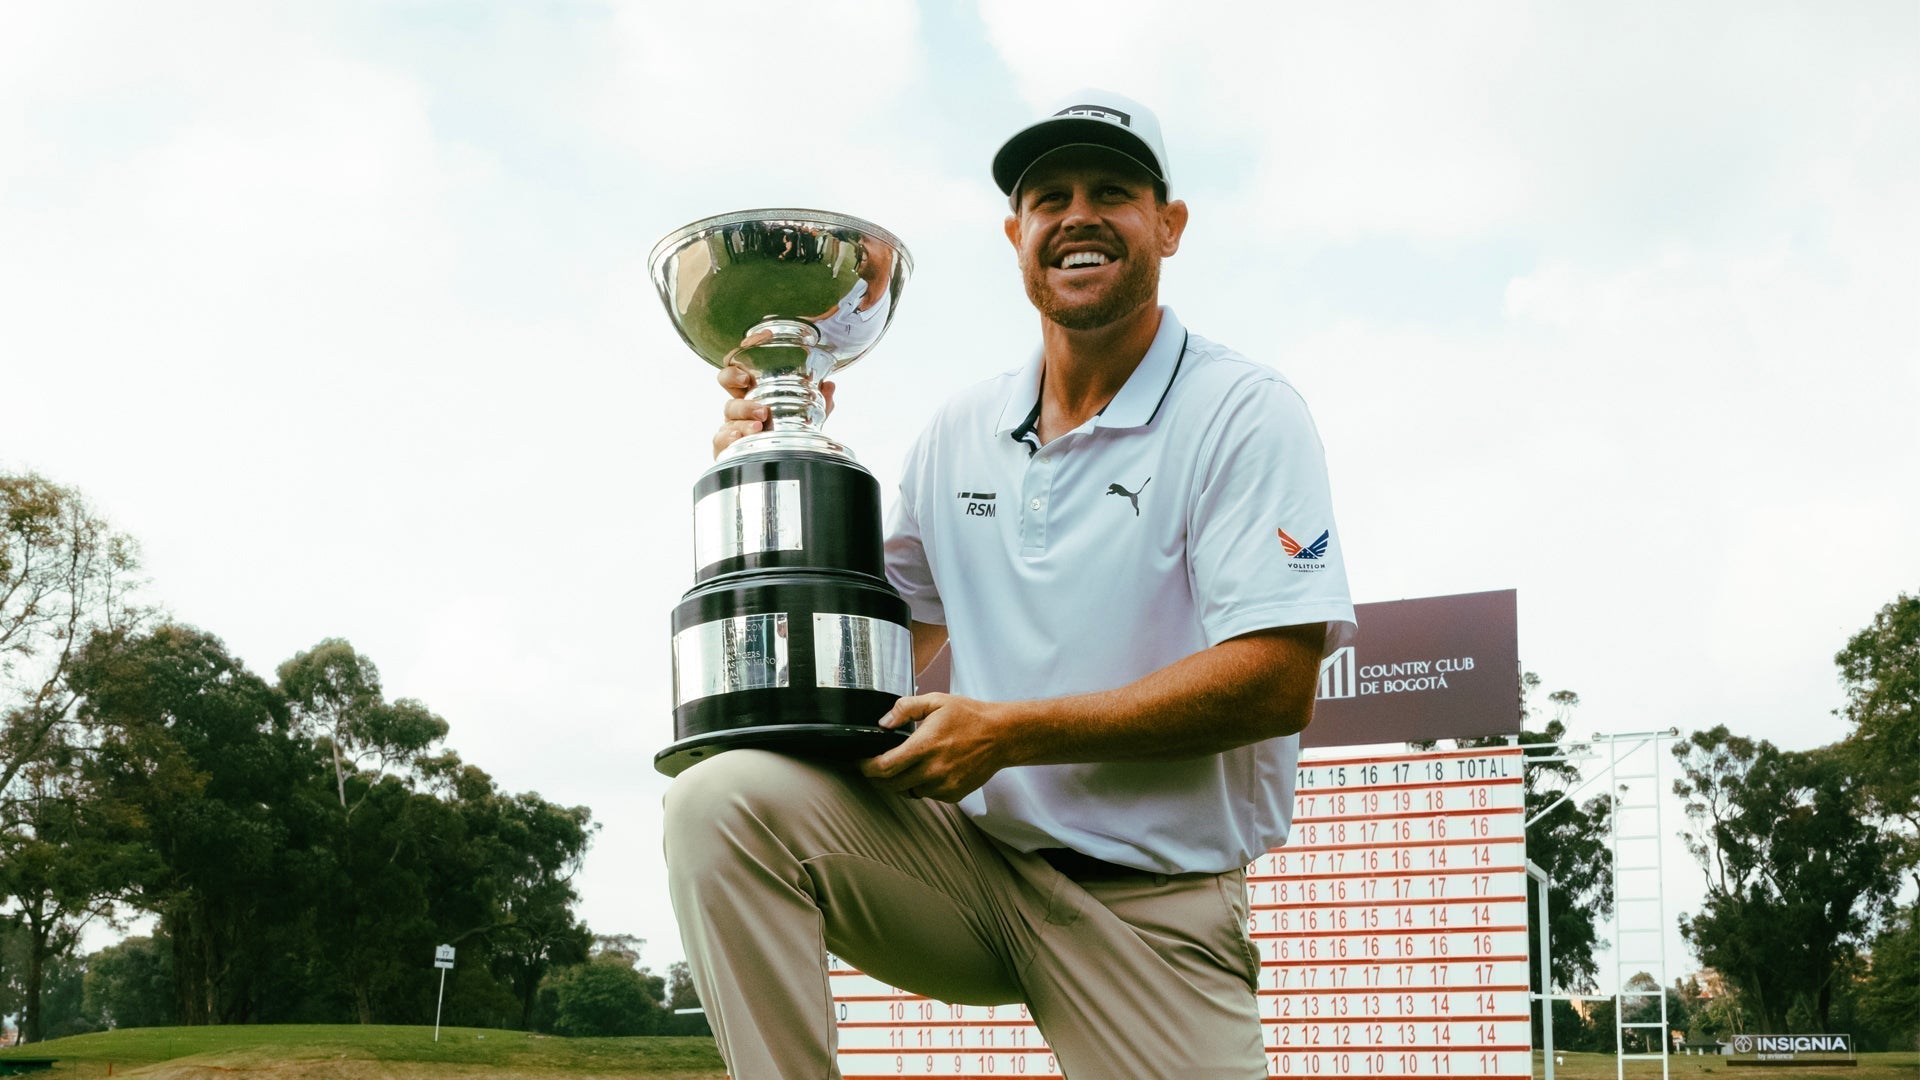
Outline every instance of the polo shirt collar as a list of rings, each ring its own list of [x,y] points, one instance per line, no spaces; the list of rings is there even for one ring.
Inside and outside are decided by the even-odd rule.
[[[1144,426],[1154,418],[1179,370],[1188,334],[1170,307],[1162,305],[1160,323],[1152,344],[1123,387],[1093,421],[1095,427],[1127,428]],[[1030,424],[1037,415],[1043,359],[1043,353],[1037,349],[1034,356],[1013,378],[995,429],[997,434],[1006,435]]]

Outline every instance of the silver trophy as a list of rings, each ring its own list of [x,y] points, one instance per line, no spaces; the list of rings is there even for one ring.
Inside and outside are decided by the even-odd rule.
[[[806,209],[747,210],[696,221],[662,238],[649,258],[653,279],[680,336],[715,368],[739,363],[758,379],[749,397],[770,409],[768,429],[734,442],[694,486],[695,583],[672,615],[675,741],[655,756],[656,767],[668,776],[727,748],[755,747],[808,756],[858,758],[881,752],[905,737],[876,723],[897,698],[914,692],[908,605],[884,579],[879,485],[845,448],[819,431],[826,415],[819,383],[866,354],[885,332],[912,268],[908,250],[889,232],[858,218]]]

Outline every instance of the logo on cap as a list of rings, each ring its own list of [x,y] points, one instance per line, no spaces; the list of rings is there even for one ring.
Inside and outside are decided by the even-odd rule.
[[[1057,116],[1083,116],[1116,122],[1123,126],[1131,127],[1129,114],[1101,106],[1089,104],[1080,104],[1066,107],[1053,115]]]

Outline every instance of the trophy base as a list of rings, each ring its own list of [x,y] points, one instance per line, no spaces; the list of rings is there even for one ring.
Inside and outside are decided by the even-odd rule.
[[[850,459],[810,452],[758,453],[727,457],[710,467],[694,486],[696,585],[743,571],[850,571],[884,582],[885,575],[880,485],[870,472]]]
[[[908,733],[904,731],[837,724],[781,724],[709,732],[681,739],[657,753],[654,759],[655,769],[668,776],[675,776],[697,762],[727,750],[747,748],[768,750],[797,757],[831,760],[858,760],[882,753],[903,741]]]

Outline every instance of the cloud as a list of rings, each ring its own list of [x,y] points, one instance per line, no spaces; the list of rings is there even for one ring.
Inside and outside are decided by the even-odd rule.
[[[1190,7],[1174,17],[1144,4],[1057,3],[1041,6],[990,0],[981,7],[992,40],[1030,104],[1037,106],[1078,85],[1104,85],[1152,103],[1163,119],[1177,180],[1183,163],[1211,204],[1223,197],[1244,228],[1299,244],[1338,244],[1385,234],[1449,243],[1500,232],[1551,242],[1562,237],[1601,252],[1653,232],[1717,243],[1736,238],[1795,178],[1798,163],[1833,143],[1833,120],[1889,79],[1912,78],[1910,44],[1920,27],[1911,5],[1859,5],[1840,18],[1792,6],[1631,4],[1590,7],[1376,3],[1325,9],[1303,4],[1229,3]]]
[[[804,181],[808,174],[855,170],[869,153],[890,141],[899,126],[888,122],[923,62],[915,7],[883,0],[839,0],[799,6],[774,0],[728,0],[709,4],[629,4],[612,8],[593,119],[600,129],[655,165],[700,176],[737,168],[758,168],[770,177]]]
[[[1528,201],[1534,170],[1498,126],[1483,99],[1522,53],[1529,21],[1523,8],[1507,4],[1485,19],[1467,21],[1445,6],[1405,5],[1383,10],[1241,3],[1190,8],[1179,18],[1157,17],[1093,3],[1031,5],[997,0],[982,5],[991,37],[1032,105],[1081,85],[1108,86],[1154,105],[1164,124],[1177,187],[1189,175],[1200,192],[1236,192],[1236,215],[1263,232],[1307,231],[1341,240],[1372,232],[1408,230],[1424,235],[1457,236],[1512,217]],[[1232,158],[1232,175],[1182,164]]]

